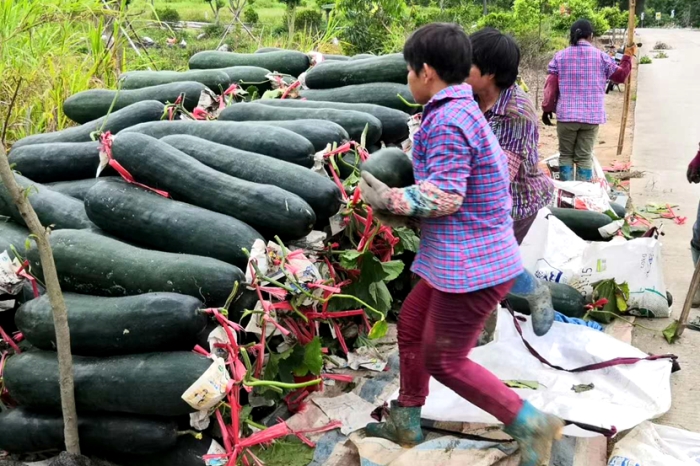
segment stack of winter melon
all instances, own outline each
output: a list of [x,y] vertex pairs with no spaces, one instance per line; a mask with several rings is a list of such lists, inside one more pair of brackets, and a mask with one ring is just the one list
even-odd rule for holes
[[[340,189],[325,172],[313,171],[315,153],[331,144],[366,138],[366,145],[396,145],[408,138],[408,112],[413,112],[402,55],[351,58],[334,56],[312,67],[309,55],[291,51],[277,50],[251,54],[202,52],[192,56],[189,72],[126,72],[119,90],[90,90],[72,96],[64,104],[64,114],[81,125],[53,133],[32,135],[16,143],[8,156],[42,223],[52,228],[50,239],[67,305],[76,373],[76,395],[83,450],[122,459],[120,464],[186,466],[199,464],[211,445],[177,433],[189,429],[189,414],[195,410],[180,397],[211,365],[211,360],[191,352],[196,343],[206,347],[206,337],[215,326],[205,308],[222,306],[238,282],[243,283],[247,251],[257,239],[299,239],[314,229],[323,229],[341,206]],[[18,407],[0,415],[0,448],[19,453],[61,449],[63,436],[53,322],[47,297],[41,296],[23,303],[14,317],[32,349],[8,358],[3,375],[6,388]],[[222,111],[218,121],[168,120],[168,104],[178,102],[189,111],[196,109],[202,93],[219,94],[233,84],[256,87],[262,92],[272,88],[271,72],[289,74],[288,83],[300,78],[307,84],[290,100],[269,99],[233,104]],[[0,252],[13,249],[28,259],[34,274],[41,278],[42,272],[37,249],[24,250],[28,232],[6,188],[0,185],[0,214],[8,219],[0,224]]]

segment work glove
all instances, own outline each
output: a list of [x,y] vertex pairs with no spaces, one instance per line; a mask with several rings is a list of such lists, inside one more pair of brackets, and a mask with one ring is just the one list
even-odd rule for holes
[[553,112],[544,112],[542,116],[542,122],[547,126],[554,126],[554,125],[551,121],[551,120],[553,117]]
[[700,150],[698,150],[697,154],[689,164],[687,171],[687,178],[688,182],[693,183],[700,183]]
[[625,48],[624,55],[626,55],[632,57],[636,56],[637,50],[637,45],[635,44],[631,44],[633,45],[630,45]]
[[411,226],[409,217],[394,215],[386,212],[380,211],[375,211],[374,214],[375,218],[382,224],[388,226],[392,228],[407,227]]
[[382,211],[386,212],[388,209],[388,201],[390,190],[388,186],[366,171],[361,172],[361,180],[359,184],[362,199],[376,211]]

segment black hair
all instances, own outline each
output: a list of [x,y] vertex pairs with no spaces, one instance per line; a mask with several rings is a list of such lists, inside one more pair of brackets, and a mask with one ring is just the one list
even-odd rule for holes
[[503,89],[509,88],[516,82],[521,56],[520,49],[513,38],[493,28],[485,28],[470,35],[472,49],[473,65],[477,66],[483,75],[494,75],[495,83],[498,88]]
[[579,40],[583,39],[587,39],[593,36],[594,32],[592,24],[588,20],[582,19],[578,19],[572,26],[570,32],[570,43],[573,47],[578,44]]
[[439,77],[448,84],[462,84],[470,74],[472,54],[469,37],[459,25],[444,23],[433,23],[424,26],[413,32],[405,44],[403,52],[405,60],[414,72],[420,73],[425,63],[435,69]]

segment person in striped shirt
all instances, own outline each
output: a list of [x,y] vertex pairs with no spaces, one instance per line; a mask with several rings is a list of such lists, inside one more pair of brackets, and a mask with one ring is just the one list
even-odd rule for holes
[[557,131],[559,142],[559,156],[560,177],[562,181],[574,180],[574,163],[576,167],[575,179],[582,181],[590,181],[593,177],[593,149],[600,125],[606,122],[604,97],[608,80],[618,83],[624,83],[632,70],[631,57],[635,55],[636,45],[632,44],[626,48],[624,56],[619,66],[612,57],[592,45],[594,31],[590,21],[580,19],[572,25],[570,33],[570,47],[557,53],[548,65],[548,73],[543,102],[543,121],[547,124],[551,124],[549,118],[554,111],[557,115]]
[[369,436],[380,437],[405,445],[415,445],[423,440],[420,421],[421,407],[425,404],[431,376],[505,424],[505,431],[517,440],[521,448],[521,465],[538,466],[563,427],[562,420],[539,411],[520,397],[497,377],[467,357],[475,345],[486,320],[521,275],[522,264],[510,214],[512,206],[506,157],[474,99],[471,87],[464,83],[471,69],[472,54],[469,38],[458,25],[436,23],[417,29],[404,45],[404,56],[408,65],[408,84],[416,102],[425,105],[421,126],[414,137],[413,157],[415,185],[394,190],[364,171],[359,187],[363,198],[375,211],[421,219],[421,241],[412,269],[421,279],[411,292],[401,308],[398,325],[401,385],[399,399],[393,401],[387,422],[368,424],[366,431]]

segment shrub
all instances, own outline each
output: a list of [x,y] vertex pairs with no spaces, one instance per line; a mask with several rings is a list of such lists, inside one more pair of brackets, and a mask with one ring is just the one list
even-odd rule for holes
[[248,24],[252,24],[254,25],[259,23],[259,16],[256,10],[249,6],[244,10],[243,15],[243,21]]
[[612,7],[606,7],[601,9],[600,13],[605,19],[608,23],[611,28],[626,28],[628,24],[629,16],[629,12],[620,10],[616,5]]
[[295,30],[300,31],[304,31],[309,30],[318,31],[321,27],[323,17],[320,11],[316,10],[304,10],[297,13],[295,19]]
[[157,9],[156,14],[157,18],[162,22],[169,22],[174,23],[180,21],[180,16],[178,11],[174,9],[169,7],[165,7],[164,9]]
[[435,22],[448,22],[460,24],[466,30],[470,30],[472,26],[481,17],[482,9],[476,5],[470,4],[449,8],[442,10],[435,8],[412,8],[410,15],[414,28],[418,28],[424,25]]
[[595,35],[601,35],[610,29],[610,25],[603,14],[595,10],[596,6],[595,0],[569,0],[566,4],[563,13],[561,10],[553,15],[554,28],[562,32],[568,33],[573,23],[579,19],[587,19],[592,23]]
[[651,58],[645,55],[643,56],[642,56],[639,62],[641,64],[651,64],[652,62]]
[[660,52],[654,57],[657,59],[663,59],[668,58],[668,55],[664,52]]
[[224,34],[225,27],[219,23],[212,23],[203,27],[203,31],[207,37],[220,37]]
[[478,20],[477,26],[479,29],[489,27],[497,29],[501,31],[513,31],[515,28],[515,17],[513,13],[507,12],[492,12]]
[[404,0],[337,0],[336,8],[343,18],[344,26],[340,34],[340,39],[344,42],[343,48],[345,53],[352,54],[368,52],[373,53],[381,53],[385,48],[385,42],[387,31],[392,31],[392,27],[400,29],[401,23],[404,19],[407,8]]

